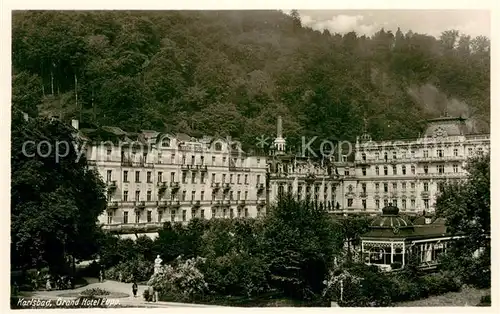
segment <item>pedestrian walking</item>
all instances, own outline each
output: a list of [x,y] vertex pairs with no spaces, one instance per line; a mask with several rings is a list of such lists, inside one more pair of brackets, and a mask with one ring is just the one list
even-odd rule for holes
[[132,287],[132,289],[134,297],[138,296],[137,295],[138,286],[136,282],[134,280]]
[[119,279],[118,277],[120,283],[121,281],[122,283],[123,279],[122,274],[123,273],[119,272]]
[[99,282],[101,282],[102,283],[104,279],[103,276],[104,278],[103,274],[103,270],[101,268],[99,275]]
[[152,286],[150,286],[149,285],[148,290],[150,296],[150,300],[153,302],[156,302],[154,292],[154,290]]
[[46,289],[47,291],[51,291],[52,289],[50,279],[49,277],[46,282]]

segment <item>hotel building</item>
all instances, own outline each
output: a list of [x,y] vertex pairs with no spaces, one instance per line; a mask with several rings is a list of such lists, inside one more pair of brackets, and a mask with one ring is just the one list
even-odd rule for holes
[[384,141],[373,141],[369,135],[365,133],[357,139],[354,159],[356,182],[347,183],[345,197],[348,203],[347,210],[378,212],[391,203],[405,213],[412,213],[425,211],[432,212],[442,183],[451,180],[460,180],[466,176],[465,164],[467,159],[474,155],[489,151],[490,140],[488,134],[470,134],[465,123],[465,119],[454,117],[443,117],[427,121],[427,128],[420,138],[406,140]]
[[[299,199],[309,199],[330,212],[343,214],[356,213],[377,214],[389,204],[399,208],[401,213],[410,214],[433,211],[436,199],[442,182],[462,179],[467,174],[464,168],[467,158],[475,154],[489,151],[489,134],[469,134],[463,118],[442,117],[428,121],[426,131],[419,138],[403,140],[374,141],[366,132],[353,143],[354,153],[336,158],[310,158],[286,152],[286,141],[283,137],[282,122],[278,117],[277,133],[270,154],[266,156],[249,155],[242,151],[240,143],[229,138],[193,138],[185,134],[162,134],[155,131],[127,132],[115,127],[101,127],[97,129],[80,129],[79,134],[87,143],[86,152],[89,163],[97,168],[107,186],[108,208],[99,219],[105,229],[123,233],[154,232],[166,221],[184,223],[195,217],[207,219],[218,218],[256,217],[266,213],[266,208],[274,203],[281,193],[291,193]],[[78,130],[78,121],[74,120],[72,126]]]
[[[105,229],[126,233],[143,232],[154,232],[165,222],[187,222],[194,217],[207,219],[216,218],[257,217],[265,212],[266,198],[265,186],[266,178],[266,159],[256,156],[249,156],[242,151],[239,143],[228,139],[206,137],[199,139],[192,138],[184,134],[171,135],[150,131],[143,131],[137,134],[129,133],[114,127],[102,127],[98,129],[81,129],[79,133],[87,142],[86,155],[89,163],[97,168],[107,186],[108,207],[105,213],[98,219]],[[73,120],[73,126],[78,129],[78,122]]]

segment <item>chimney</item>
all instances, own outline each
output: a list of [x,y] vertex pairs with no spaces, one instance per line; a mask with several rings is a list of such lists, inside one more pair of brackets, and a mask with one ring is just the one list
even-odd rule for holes
[[77,130],[79,129],[79,120],[73,119],[71,124],[73,125],[71,126]]
[[280,138],[282,137],[282,120],[281,116],[278,116],[277,127],[277,137]]

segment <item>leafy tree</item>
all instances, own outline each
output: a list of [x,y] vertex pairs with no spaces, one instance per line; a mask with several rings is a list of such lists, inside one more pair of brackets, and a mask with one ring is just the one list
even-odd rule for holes
[[[68,125],[57,120],[53,121],[41,118],[33,118],[25,121],[16,105],[13,109],[11,155],[11,187],[11,248],[12,268],[24,268],[49,266],[52,271],[56,271],[65,265],[65,258],[69,255],[81,259],[90,257],[98,249],[94,244],[99,236],[99,230],[97,226],[97,218],[106,208],[105,186],[97,172],[88,168],[85,156],[80,157],[74,145],[82,145]],[[38,145],[43,141],[47,141],[49,145]],[[59,155],[55,152],[59,148]]]
[[474,157],[468,160],[466,168],[468,175],[467,180],[450,183],[444,186],[444,190],[437,200],[436,209],[437,214],[445,217],[449,232],[455,235],[465,236],[453,242],[453,246],[443,264],[448,269],[455,272],[457,276],[467,283],[471,283],[481,286],[489,286],[491,273],[491,245],[490,240],[491,228],[490,195],[490,156],[485,154]]
[[417,137],[422,126],[415,121],[437,116],[443,111],[440,103],[422,101],[410,92],[429,84],[437,88],[450,107],[454,107],[452,99],[465,103],[467,108],[448,108],[453,115],[473,113],[479,132],[489,130],[490,112],[490,41],[484,36],[471,38],[454,30],[446,31],[438,38],[409,31],[404,35],[399,29],[395,34],[383,29],[370,37],[351,32],[343,35],[317,31],[304,26],[296,9],[289,14],[278,11],[218,11],[212,12],[180,11],[170,12],[122,11],[118,12],[26,11],[13,13],[12,42],[14,75],[19,75],[13,85],[15,102],[25,101],[29,108],[39,103],[40,88],[43,96],[39,110],[44,114],[57,114],[69,119],[78,115],[99,125],[112,124],[131,131],[143,129],[189,133],[193,135],[230,135],[241,139],[246,148],[255,148],[255,136],[274,136],[277,112],[283,117],[285,135],[292,143],[294,137],[313,136],[353,141],[362,130],[362,120],[365,115],[370,117],[368,130],[374,138]]
[[35,74],[33,75],[28,72],[24,71],[14,75],[12,82],[12,105],[15,106],[32,117],[36,117],[38,114],[38,105],[42,103],[42,88],[41,80],[39,76]]
[[296,298],[310,298],[320,292],[323,287],[322,283],[333,260],[341,239],[334,233],[330,219],[326,212],[315,208],[311,202],[303,201],[298,201],[290,194],[280,199],[275,207],[270,210],[263,223],[262,248],[271,273],[270,281],[271,285],[281,290],[286,295]]
[[346,262],[353,262],[352,257],[352,252],[356,246],[360,244],[360,236],[369,230],[370,219],[366,217],[354,217],[349,217],[341,218],[336,222],[336,226],[338,229],[342,237],[342,244],[347,242],[347,258]]

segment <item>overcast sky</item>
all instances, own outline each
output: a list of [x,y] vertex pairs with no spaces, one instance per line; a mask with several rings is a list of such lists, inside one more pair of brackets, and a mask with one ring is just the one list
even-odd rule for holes
[[303,24],[319,30],[327,29],[331,32],[344,33],[354,31],[360,35],[371,35],[382,28],[395,32],[399,26],[404,33],[411,29],[414,33],[424,33],[438,37],[444,30],[456,29],[463,33],[473,36],[483,35],[490,38],[490,15],[489,11],[483,10],[298,10]]

